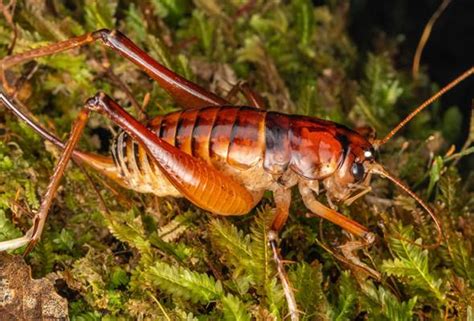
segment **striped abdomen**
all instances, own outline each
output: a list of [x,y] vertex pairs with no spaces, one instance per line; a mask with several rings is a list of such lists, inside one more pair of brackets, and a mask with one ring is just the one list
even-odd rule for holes
[[257,109],[245,107],[210,107],[208,108],[189,110],[172,113],[162,117],[157,117],[149,124],[149,128],[164,140],[189,154],[212,163],[225,163],[243,169],[254,166],[261,158],[265,149],[264,130],[264,124],[265,112]]

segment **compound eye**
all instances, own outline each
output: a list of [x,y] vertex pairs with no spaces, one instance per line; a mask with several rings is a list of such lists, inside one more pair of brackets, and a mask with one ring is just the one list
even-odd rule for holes
[[355,179],[356,182],[359,182],[364,178],[365,172],[364,166],[360,163],[358,163],[354,162],[351,169],[352,174]]

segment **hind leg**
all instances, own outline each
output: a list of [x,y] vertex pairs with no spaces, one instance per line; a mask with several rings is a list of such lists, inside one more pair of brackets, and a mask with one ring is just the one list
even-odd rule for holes
[[[45,194],[43,198],[39,209],[33,218],[33,225],[24,236],[16,239],[0,242],[0,251],[11,250],[27,245],[24,255],[28,254],[40,238],[47,218],[48,213],[57,191],[58,187],[67,165],[73,153],[75,147],[80,138],[84,128],[88,119],[89,111],[87,108],[83,108],[79,114],[71,131],[70,137],[65,146],[55,168]],[[0,93],[0,101],[6,105],[12,105],[12,102],[2,93]]]
[[5,79],[4,71],[12,66],[24,63],[33,59],[51,55],[87,45],[97,41],[117,52],[147,73],[152,78],[173,97],[176,102],[184,108],[200,108],[210,106],[229,104],[226,100],[191,82],[165,67],[154,59],[129,39],[123,34],[115,30],[100,29],[100,30],[34,49],[18,54],[6,57],[0,60],[0,80],[7,89],[8,85]]

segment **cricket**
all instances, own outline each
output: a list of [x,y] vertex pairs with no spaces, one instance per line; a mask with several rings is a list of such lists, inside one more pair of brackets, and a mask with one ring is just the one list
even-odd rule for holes
[[[278,278],[284,292],[289,318],[298,321],[301,315],[292,285],[287,274],[285,260],[279,250],[279,238],[291,213],[290,209],[295,193],[299,193],[309,217],[318,217],[337,225],[353,238],[338,247],[340,262],[361,270],[376,281],[381,281],[381,272],[359,259],[359,251],[370,248],[377,239],[376,234],[360,223],[339,212],[338,207],[342,204],[348,206],[372,192],[371,183],[376,176],[387,180],[416,202],[430,218],[437,240],[431,244],[420,244],[403,238],[399,239],[423,250],[438,248],[444,241],[442,225],[435,211],[405,183],[389,172],[377,158],[379,151],[415,117],[446,93],[474,74],[474,67],[470,67],[453,79],[446,82],[440,90],[417,106],[382,138],[377,138],[362,128],[350,128],[339,123],[314,117],[273,111],[275,106],[268,106],[264,98],[246,83],[237,82],[225,96],[219,95],[189,80],[157,61],[120,30],[101,29],[61,41],[43,45],[33,49],[0,57],[1,105],[45,140],[53,144],[60,154],[38,208],[31,219],[31,228],[20,237],[0,242],[0,251],[10,251],[25,247],[25,257],[37,245],[48,222],[47,218],[68,164],[75,163],[109,180],[122,188],[159,197],[183,198],[211,215],[221,217],[246,215],[259,205],[266,192],[271,191],[274,205],[272,220],[267,235]],[[181,109],[143,121],[136,119],[107,92],[92,93],[78,113],[67,140],[63,141],[32,117],[16,95],[16,89],[7,80],[6,73],[15,67],[46,57],[90,46],[99,46],[121,56],[147,75],[169,94]],[[98,113],[119,128],[111,143],[109,156],[80,150],[77,145],[92,113]],[[242,95],[247,103],[239,106],[233,103],[235,95]],[[327,205],[319,199],[319,195],[326,195]]]

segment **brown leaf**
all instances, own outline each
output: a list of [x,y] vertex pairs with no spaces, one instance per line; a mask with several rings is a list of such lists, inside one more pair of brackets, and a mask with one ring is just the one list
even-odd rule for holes
[[58,295],[55,291],[52,281],[46,278],[37,279],[37,280],[31,278],[31,270],[21,257],[0,253],[0,321],[29,320],[68,320],[68,304],[66,299]]

